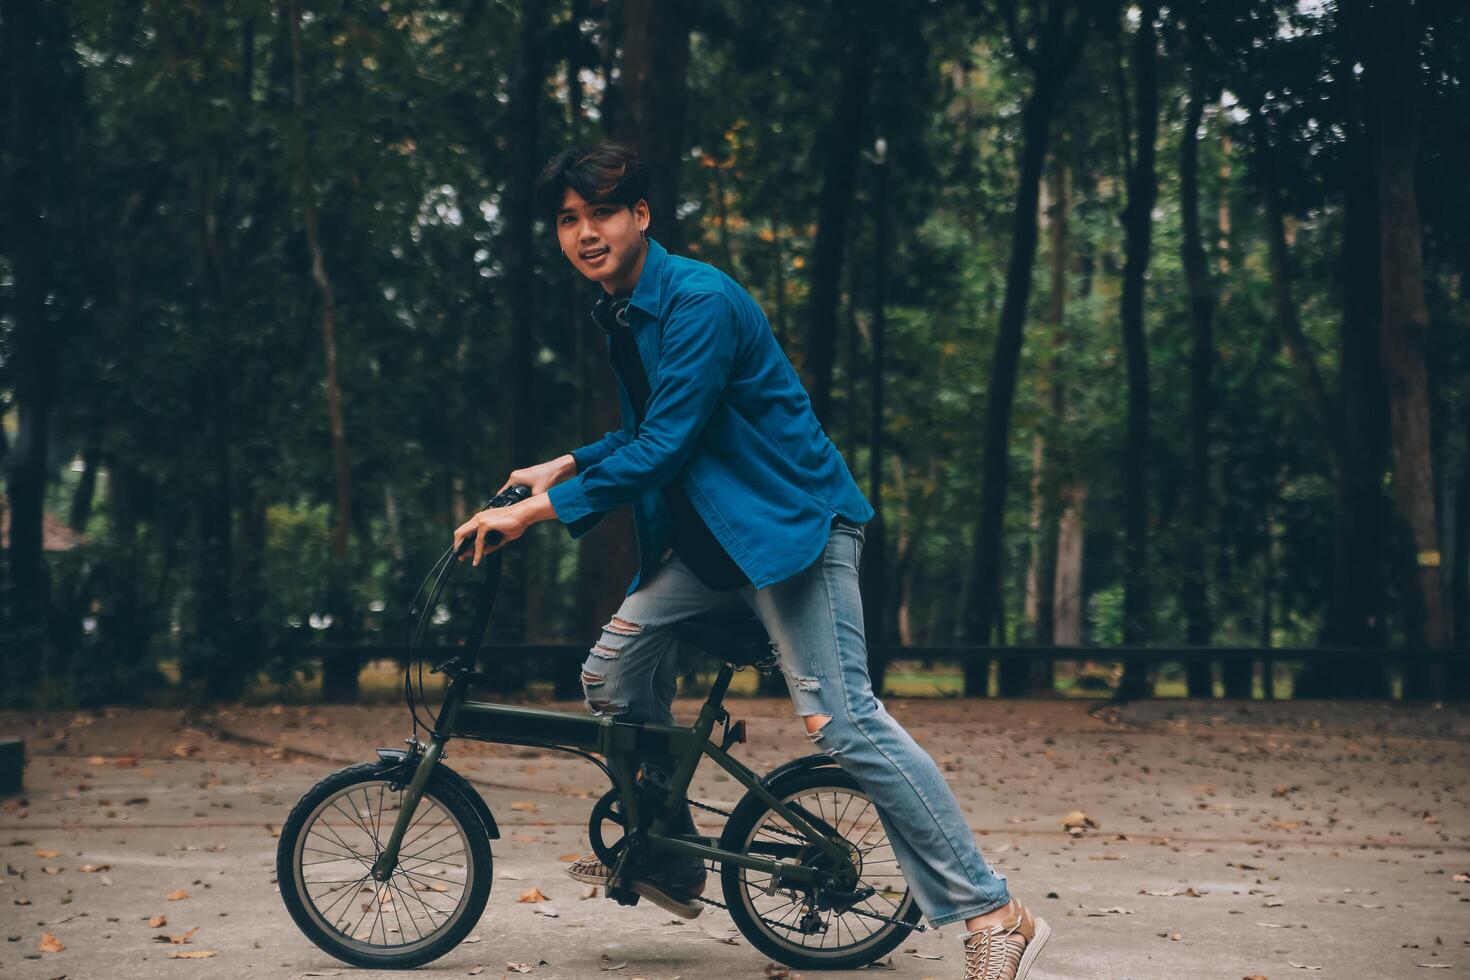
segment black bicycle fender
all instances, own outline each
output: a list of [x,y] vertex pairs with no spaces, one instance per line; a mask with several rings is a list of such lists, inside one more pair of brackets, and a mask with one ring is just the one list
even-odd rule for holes
[[[492,813],[481,795],[467,779],[441,761],[436,765],[432,779],[442,782],[465,799],[480,819],[488,839],[499,840],[501,835]],[[405,750],[380,747],[377,751],[384,776],[403,768],[402,776],[405,781],[412,776],[411,755]]]
[[814,753],[790,761],[778,767],[763,777],[761,781],[763,785],[769,785],[778,779],[793,773],[830,766],[837,766],[836,760],[824,753]]

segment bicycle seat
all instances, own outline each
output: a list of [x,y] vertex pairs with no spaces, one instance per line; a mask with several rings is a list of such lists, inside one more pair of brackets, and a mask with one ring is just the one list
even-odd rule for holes
[[702,616],[683,621],[675,626],[676,635],[681,642],[687,642],[699,647],[709,654],[735,667],[756,666],[773,659],[774,653],[765,629],[757,617],[752,615],[733,618]]

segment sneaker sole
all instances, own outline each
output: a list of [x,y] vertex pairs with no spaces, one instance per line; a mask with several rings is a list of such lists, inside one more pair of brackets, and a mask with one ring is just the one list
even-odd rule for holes
[[575,880],[590,884],[601,885],[605,885],[608,879],[606,875],[598,875],[576,871],[570,868],[563,869],[567,875]]
[[660,907],[679,916],[690,919],[698,917],[704,911],[704,904],[696,900],[685,902],[664,893],[654,886],[644,882],[634,881],[631,889],[637,894],[648,899]]
[[1051,929],[1043,918],[1035,917],[1035,931],[1032,941],[1028,943],[1018,967],[1014,980],[1024,980],[1034,962],[1051,936]]

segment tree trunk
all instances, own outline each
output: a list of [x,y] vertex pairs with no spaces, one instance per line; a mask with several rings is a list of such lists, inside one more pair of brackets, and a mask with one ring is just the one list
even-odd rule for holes
[[[1180,146],[1180,188],[1183,241],[1181,249],[1189,299],[1190,335],[1190,407],[1187,485],[1187,520],[1181,548],[1182,573],[1181,596],[1186,618],[1186,638],[1190,646],[1208,646],[1213,630],[1207,595],[1206,544],[1208,536],[1210,479],[1209,460],[1210,426],[1213,407],[1212,372],[1214,363],[1213,324],[1215,301],[1206,265],[1199,215],[1198,164],[1198,132],[1206,99],[1196,68],[1191,70],[1189,98]],[[1193,698],[1211,697],[1213,692],[1211,663],[1194,659],[1186,665],[1187,695]]]
[[[1036,599],[1035,640],[1037,647],[1055,646],[1056,599],[1060,538],[1060,522],[1064,508],[1062,493],[1066,454],[1061,436],[1065,429],[1066,393],[1062,379],[1063,357],[1070,345],[1065,320],[1067,277],[1071,256],[1068,232],[1071,202],[1070,169],[1066,163],[1054,158],[1050,184],[1051,286],[1048,316],[1054,336],[1049,375],[1050,416],[1045,427],[1051,440],[1043,448],[1039,486],[1038,545],[1036,552]],[[1031,666],[1030,688],[1032,696],[1050,696],[1055,693],[1055,663],[1050,660],[1035,660]]]
[[890,228],[887,206],[890,163],[883,148],[874,162],[874,184],[873,207],[875,216],[871,308],[870,416],[869,421],[870,454],[869,497],[875,513],[869,524],[864,547],[863,570],[866,574],[865,633],[868,644],[868,664],[874,690],[881,693],[890,657],[887,650],[891,640],[887,598],[890,586],[887,564],[887,516],[882,497],[882,479],[885,458],[884,423],[884,370],[886,355],[886,273],[889,261]]
[[824,427],[831,430],[830,403],[836,343],[838,297],[849,213],[853,200],[859,149],[864,141],[864,124],[873,74],[877,38],[869,17],[841,17],[840,35],[845,48],[836,102],[822,144],[825,148],[822,182],[818,206],[818,228],[812,252],[807,328],[804,339],[801,365],[815,414]]
[[1084,534],[1084,513],[1088,485],[1079,481],[1070,485],[1064,492],[1065,506],[1059,522],[1058,537],[1058,552],[1055,589],[1056,599],[1053,641],[1057,647],[1077,647],[1081,645],[1085,599],[1082,582]]
[[684,150],[689,30],[688,0],[623,0],[621,41],[623,53],[614,137],[635,143],[652,177],[649,198],[651,217],[649,234],[671,252],[682,253],[684,245],[677,214],[680,161]]
[[[1423,110],[1423,87],[1420,48],[1425,32],[1425,3],[1349,0],[1342,5],[1342,15],[1364,67],[1363,80],[1370,107],[1369,128],[1377,173],[1381,288],[1381,347],[1392,434],[1395,510],[1408,553],[1402,557],[1405,634],[1411,651],[1447,652],[1448,629],[1443,598],[1440,547],[1435,508],[1429,395],[1425,357],[1428,317],[1424,293],[1421,234],[1415,179]],[[1405,671],[1404,694],[1407,698],[1443,697],[1443,671],[1416,664]]]
[[[537,462],[534,435],[543,407],[538,402],[534,353],[537,327],[534,270],[534,189],[541,162],[539,137],[542,95],[546,72],[546,31],[549,20],[546,0],[523,0],[520,11],[518,42],[508,81],[507,141],[504,205],[505,224],[500,246],[506,272],[504,291],[510,341],[500,369],[502,459],[499,474]],[[534,542],[529,535],[505,549],[501,594],[497,602],[496,639],[505,642],[524,642],[528,631],[528,600],[536,591],[532,578]],[[496,675],[507,691],[524,687],[525,664],[498,664]],[[470,488],[475,507],[499,487],[499,475],[492,486]]]
[[[1343,234],[1339,269],[1342,309],[1339,330],[1341,361],[1337,400],[1341,429],[1342,459],[1336,482],[1334,574],[1323,641],[1328,644],[1380,649],[1386,645],[1384,555],[1386,549],[1383,477],[1386,470],[1389,434],[1388,411],[1378,339],[1381,301],[1379,281],[1376,177],[1359,109],[1358,80],[1345,63],[1336,84],[1354,117],[1347,141],[1343,195]],[[1390,693],[1386,669],[1331,670],[1330,684],[1321,685],[1336,697],[1383,698]]]
[[[291,132],[299,205],[310,257],[310,275],[318,295],[318,310],[324,355],[324,380],[335,486],[334,510],[329,535],[329,563],[326,604],[333,623],[327,635],[339,643],[353,636],[347,584],[348,539],[352,500],[351,481],[338,370],[335,293],[327,273],[318,228],[315,198],[303,120],[304,89],[299,17],[296,0],[285,0],[282,16],[286,19],[290,40],[292,97]],[[355,655],[347,653],[327,655],[323,664],[322,699],[328,702],[351,702],[356,700],[359,664]]]
[[[965,599],[964,632],[971,643],[989,646],[999,611],[1003,517],[1007,492],[1010,425],[1037,242],[1037,208],[1041,178],[1048,150],[1051,122],[1058,90],[1074,68],[1091,21],[1085,12],[1068,24],[1065,10],[1050,6],[1035,50],[1028,49],[1013,28],[1013,43],[1025,51],[1035,83],[1022,111],[1022,142],[1018,190],[1012,222],[1012,243],[985,411],[982,490],[968,595]],[[964,687],[967,696],[983,696],[988,685],[989,660],[973,658],[966,662]]]
[[84,533],[90,519],[95,498],[97,482],[97,470],[101,451],[95,442],[89,442],[83,452],[82,460],[83,470],[73,494],[68,523],[70,529]]
[[[1124,468],[1123,518],[1125,527],[1124,640],[1127,645],[1145,645],[1151,638],[1151,606],[1148,552],[1148,451],[1150,435],[1149,363],[1144,318],[1145,275],[1150,258],[1153,207],[1156,197],[1155,148],[1158,108],[1156,69],[1155,3],[1144,2],[1134,42],[1134,69],[1136,77],[1136,158],[1129,174],[1127,203],[1124,213],[1126,255],[1121,303],[1121,318],[1126,353],[1128,384],[1127,434]],[[1147,696],[1153,688],[1146,661],[1141,659],[1128,659],[1117,693],[1120,698]]]
[[61,134],[64,114],[58,79],[65,69],[70,32],[57,6],[32,0],[7,4],[0,39],[0,60],[8,83],[9,177],[4,193],[4,220],[0,222],[0,245],[8,256],[11,281],[11,366],[19,426],[5,459],[10,526],[7,559],[10,594],[2,621],[15,631],[15,649],[31,651],[26,657],[6,656],[6,702],[33,686],[29,677],[45,662],[49,641],[45,630],[50,603],[47,571],[42,550],[44,493],[47,480],[49,431],[56,394],[59,358],[65,334],[52,312],[52,239],[67,232],[56,227],[63,213],[62,202],[51,201],[52,172],[65,165]]

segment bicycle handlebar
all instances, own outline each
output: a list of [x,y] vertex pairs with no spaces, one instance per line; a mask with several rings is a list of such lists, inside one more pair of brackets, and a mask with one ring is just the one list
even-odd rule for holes
[[[533,494],[531,489],[528,485],[516,484],[508,487],[501,493],[489,499],[481,506],[480,510],[509,506],[529,498]],[[454,554],[456,560],[473,547],[477,536],[472,534],[463,539]],[[486,537],[486,544],[492,544],[502,536],[497,532],[490,532]]]

